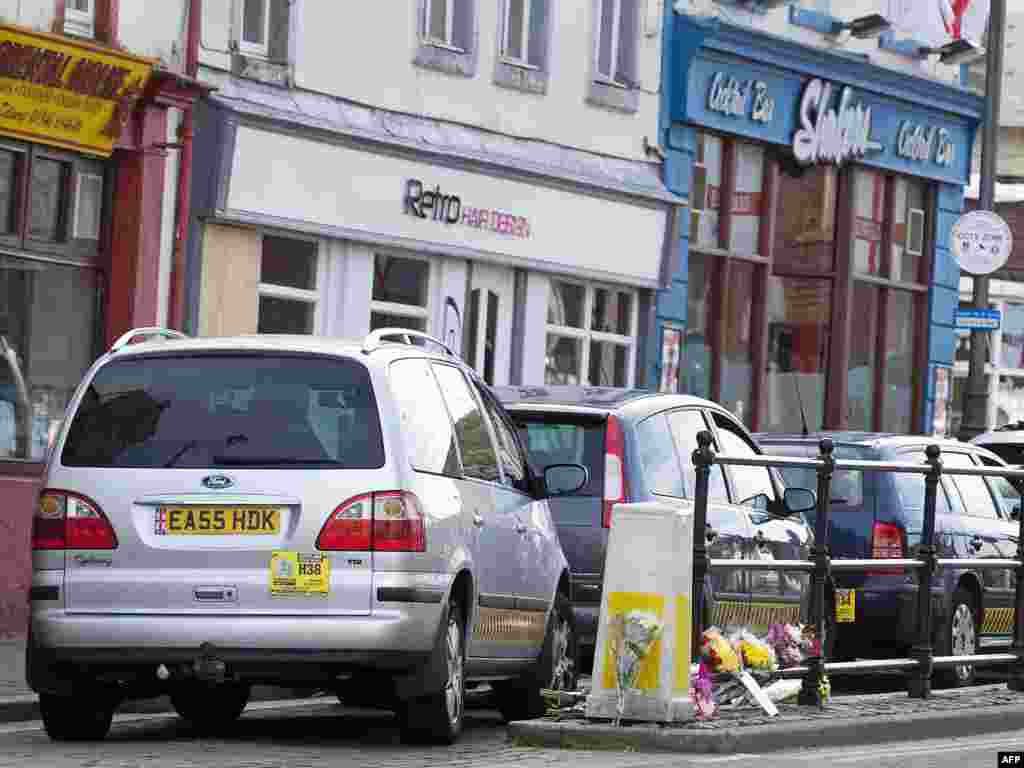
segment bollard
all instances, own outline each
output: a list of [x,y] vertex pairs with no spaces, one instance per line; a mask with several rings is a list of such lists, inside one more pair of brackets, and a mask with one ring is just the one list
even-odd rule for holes
[[1017,555],[1019,562],[1016,570],[1014,626],[1012,652],[1017,655],[1017,662],[1011,666],[1008,681],[1008,688],[1016,692],[1024,692],[1024,498],[1018,510],[1018,550]]
[[709,566],[706,542],[706,529],[710,472],[714,457],[712,447],[713,437],[709,430],[699,431],[696,437],[698,446],[691,456],[696,469],[695,502],[693,529],[694,552],[693,557],[693,593],[692,648],[693,658],[699,658],[704,628],[704,585]]
[[816,653],[807,659],[807,672],[803,679],[798,699],[798,704],[823,707],[824,703],[821,691],[821,685],[824,674],[824,664],[827,660],[825,629],[825,612],[827,608],[825,597],[825,588],[830,576],[830,552],[828,547],[831,482],[835,466],[833,440],[824,437],[819,444],[822,464],[818,467],[817,509],[816,513],[814,546],[810,553],[815,566],[812,573],[810,610],[814,626]]
[[925,699],[930,698],[933,667],[932,627],[933,622],[932,599],[932,583],[936,568],[935,525],[936,501],[942,467],[940,446],[932,444],[926,447],[927,462],[931,467],[925,478],[925,499],[919,558],[924,565],[919,569],[918,600],[918,639],[908,656],[918,662],[918,668],[910,672],[908,678],[908,692],[911,697]]

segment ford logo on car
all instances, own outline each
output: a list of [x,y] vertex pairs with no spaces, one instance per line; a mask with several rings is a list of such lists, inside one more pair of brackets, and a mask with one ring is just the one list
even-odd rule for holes
[[212,475],[203,478],[202,483],[206,488],[217,490],[228,488],[234,485],[234,481],[230,478],[224,475]]

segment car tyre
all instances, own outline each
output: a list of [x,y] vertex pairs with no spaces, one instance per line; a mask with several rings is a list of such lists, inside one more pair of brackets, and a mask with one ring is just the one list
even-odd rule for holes
[[451,745],[458,739],[463,727],[465,704],[465,632],[461,609],[454,601],[448,608],[445,630],[439,639],[445,663],[445,682],[441,691],[400,703],[398,710],[399,726],[403,743],[419,744]]
[[194,729],[204,734],[218,732],[230,726],[238,720],[248,703],[251,691],[249,685],[228,683],[213,685],[185,684],[172,690],[170,694],[171,703],[178,715],[189,722]]
[[[948,619],[939,638],[937,655],[946,656],[955,656],[976,655],[978,626],[974,597],[967,591],[959,587],[954,593],[950,603],[950,611]],[[972,665],[962,665],[955,667],[935,670],[936,681],[943,687],[965,687],[974,683],[976,676],[976,668]]]
[[533,719],[543,716],[547,709],[541,690],[546,689],[560,691],[575,691],[577,682],[578,650],[575,623],[571,605],[565,595],[558,593],[548,619],[544,644],[536,665],[523,679],[495,685],[496,705],[506,722]]
[[62,696],[44,693],[39,696],[40,709],[45,731],[52,741],[101,741],[106,737],[111,727],[115,704],[93,698]]

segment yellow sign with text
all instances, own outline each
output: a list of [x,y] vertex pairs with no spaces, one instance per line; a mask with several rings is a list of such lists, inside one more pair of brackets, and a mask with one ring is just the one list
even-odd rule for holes
[[110,155],[152,73],[155,62],[110,49],[53,35],[32,32],[0,24],[0,134],[106,157]]

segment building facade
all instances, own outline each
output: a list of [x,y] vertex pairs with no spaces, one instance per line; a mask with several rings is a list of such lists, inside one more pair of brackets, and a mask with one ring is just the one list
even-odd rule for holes
[[292,332],[359,338],[376,328],[402,326],[438,336],[493,384],[650,386],[659,352],[650,344],[656,292],[671,281],[674,233],[683,199],[667,192],[657,145],[662,54],[662,2],[590,0],[577,7],[540,0],[386,0],[361,11],[358,25],[340,3],[236,0],[232,14],[205,14],[200,78],[217,86],[197,120],[197,164],[210,170],[194,188],[194,216],[189,245],[188,330],[199,335]]
[[957,83],[954,71],[943,81],[920,59],[900,53],[912,45],[888,35],[847,48],[836,44],[835,25],[858,15],[858,7],[839,17],[796,4],[781,11],[761,14],[762,23],[730,21],[730,14],[677,13],[667,34],[666,70],[664,135],[669,189],[690,199],[689,220],[678,241],[681,269],[674,282],[687,297],[685,317],[670,316],[678,301],[658,306],[658,317],[677,322],[683,335],[683,389],[721,401],[756,430],[838,429],[930,433],[946,413],[935,409],[935,392],[949,390],[955,343],[954,316],[959,294],[959,270],[949,252],[949,232],[963,208],[964,189],[970,178],[972,149],[982,113],[982,99]]
[[[179,118],[205,90],[183,74],[184,62],[171,54],[184,49],[184,36],[139,42],[137,20],[145,15],[143,0],[3,0],[0,7],[0,91],[4,105],[0,113],[0,500],[0,635],[24,632],[30,555],[29,529],[48,442],[63,417],[63,410],[89,365],[116,336],[133,327],[165,322],[174,245],[174,216],[177,205]],[[162,37],[167,28],[147,32]]]

